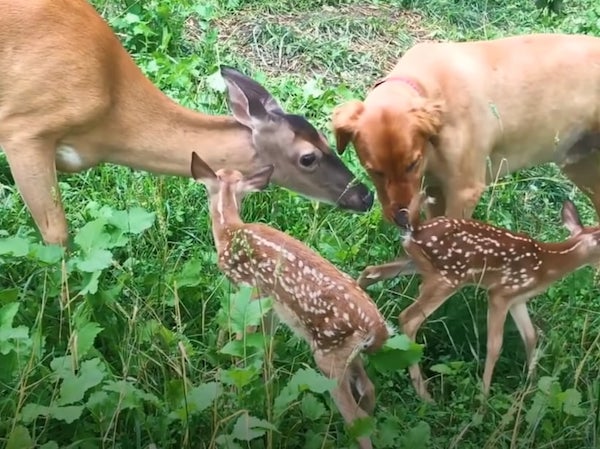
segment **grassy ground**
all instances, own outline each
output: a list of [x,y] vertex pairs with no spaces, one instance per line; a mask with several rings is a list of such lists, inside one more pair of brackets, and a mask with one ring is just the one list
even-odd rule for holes
[[[73,235],[80,249],[64,264],[59,253],[42,246],[14,186],[4,157],[0,158],[0,448],[113,448],[352,448],[340,416],[323,392],[327,384],[315,373],[307,346],[281,328],[267,352],[250,337],[244,346],[227,345],[227,332],[243,325],[243,313],[255,318],[259,311],[248,305],[247,292],[236,293],[216,270],[204,191],[183,178],[156,177],[111,165],[60,179]],[[600,34],[600,8],[591,0],[569,1],[561,17],[541,15],[531,0],[434,0],[426,1],[206,0],[201,2],[161,0],[96,0],[95,5],[110,22],[145,72],[169,95],[188,106],[213,113],[226,112],[223,95],[210,89],[207,77],[223,62],[260,78],[290,111],[302,112],[328,133],[331,108],[346,98],[359,97],[410,46],[423,40],[461,40],[549,30]],[[485,354],[485,296],[474,289],[465,289],[440,309],[422,328],[423,360],[437,404],[429,406],[417,400],[405,370],[380,369],[373,362],[368,367],[379,393],[373,438],[376,448],[599,448],[600,303],[594,270],[586,267],[556,284],[531,304],[532,317],[541,331],[539,367],[534,378],[526,378],[524,352],[513,322],[507,321],[504,351],[498,363],[489,400],[480,397],[480,375]],[[305,241],[353,276],[367,264],[387,262],[399,253],[399,233],[381,219],[379,204],[367,215],[351,215],[309,201],[284,190],[272,188],[247,200],[244,218],[265,221]],[[560,203],[567,197],[574,198],[587,224],[596,220],[588,201],[551,165],[517,173],[488,188],[475,216],[551,241],[567,235],[559,224]],[[416,296],[419,280],[407,278],[375,286],[369,291],[390,321]],[[351,151],[343,159],[367,181]],[[242,363],[235,364],[230,354],[242,355]]]

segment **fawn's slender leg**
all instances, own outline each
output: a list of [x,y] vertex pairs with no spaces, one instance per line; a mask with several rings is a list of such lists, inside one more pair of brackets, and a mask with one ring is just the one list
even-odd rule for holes
[[[346,351],[332,351],[324,352],[318,349],[314,352],[314,358],[317,365],[322,372],[330,378],[336,379],[338,383],[337,387],[332,390],[332,397],[337,407],[347,424],[350,424],[357,419],[367,417],[368,413],[360,407],[354,397],[351,384],[352,378],[352,365],[354,361],[348,364],[348,357],[351,357],[353,347]],[[358,442],[361,449],[372,449],[372,444],[369,437],[360,437]]]
[[[422,323],[444,303],[455,291],[455,287],[451,286],[438,275],[434,274],[423,279],[423,283],[421,284],[419,296],[415,302],[401,312],[399,319],[399,324],[402,330],[413,342]],[[428,402],[434,402],[426,387],[423,374],[419,363],[409,366],[409,371],[413,385],[418,395],[424,400]]]
[[393,278],[401,274],[408,275],[417,273],[415,263],[409,258],[403,258],[385,264],[368,266],[362,271],[357,281],[363,289],[374,283],[384,280]]
[[2,144],[17,187],[35,222],[45,242],[49,244],[59,244],[63,245],[67,243],[68,235],[67,223],[58,185],[55,158],[55,149],[53,143],[45,140],[29,138],[28,139],[12,140]]
[[484,373],[483,374],[483,391],[485,395],[489,394],[491,381],[495,365],[499,357],[502,348],[503,342],[504,325],[509,308],[507,298],[498,294],[494,294],[490,292],[488,305],[487,324],[487,350]]
[[537,333],[533,325],[528,311],[526,302],[519,302],[512,305],[509,311],[519,331],[525,347],[527,358],[528,367],[531,369],[536,346],[537,344]]
[[351,384],[353,392],[353,396],[361,408],[371,415],[374,413],[375,405],[375,389],[372,382],[366,373],[362,359],[358,356],[351,362],[350,369],[352,374],[351,379]]

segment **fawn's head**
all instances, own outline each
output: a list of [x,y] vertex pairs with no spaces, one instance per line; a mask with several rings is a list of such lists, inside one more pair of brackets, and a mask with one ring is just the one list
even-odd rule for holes
[[261,168],[253,173],[246,175],[237,170],[222,169],[215,172],[194,152],[192,153],[191,168],[192,176],[198,182],[206,186],[211,204],[215,206],[220,216],[221,224],[225,222],[225,212],[234,210],[237,215],[243,197],[248,193],[260,191],[267,187],[274,170],[274,165],[268,165]]

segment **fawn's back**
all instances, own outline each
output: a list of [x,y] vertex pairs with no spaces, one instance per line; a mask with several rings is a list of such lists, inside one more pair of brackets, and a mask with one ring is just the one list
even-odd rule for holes
[[257,287],[262,295],[271,295],[274,300],[274,308],[281,320],[318,348],[333,349],[351,337],[359,337],[364,350],[371,352],[380,348],[388,336],[388,331],[384,320],[373,301],[358,285],[356,281],[299,241],[280,231],[259,223],[228,226],[226,238],[228,242],[219,255],[218,266],[233,282]]
[[535,284],[536,274],[543,266],[545,252],[536,241],[524,234],[515,233],[475,220],[463,220],[440,217],[422,224],[410,234],[404,245],[406,250],[418,264],[423,256],[426,260],[426,266],[432,267],[443,277],[453,285],[472,282],[485,284],[491,287],[497,286],[517,289],[529,284]]

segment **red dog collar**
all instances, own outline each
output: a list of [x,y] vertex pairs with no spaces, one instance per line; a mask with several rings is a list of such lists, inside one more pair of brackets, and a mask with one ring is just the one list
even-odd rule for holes
[[416,91],[419,96],[423,95],[420,88],[416,83],[416,82],[408,78],[400,76],[390,76],[392,77],[387,77],[377,81],[374,85],[373,89],[386,82],[391,81],[397,81],[402,82],[408,85]]

